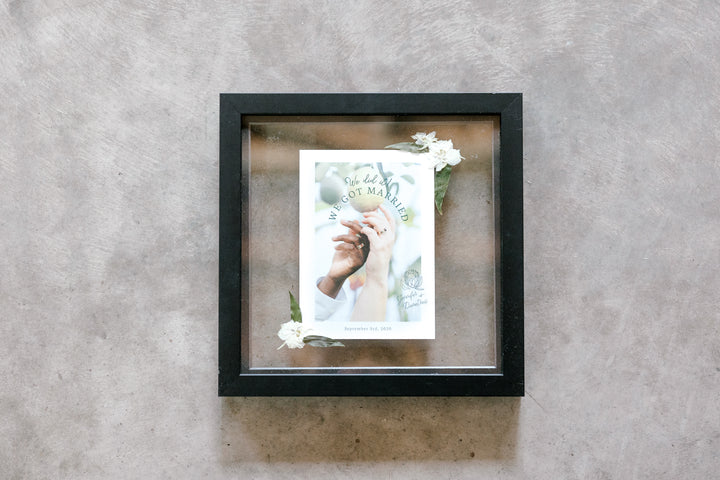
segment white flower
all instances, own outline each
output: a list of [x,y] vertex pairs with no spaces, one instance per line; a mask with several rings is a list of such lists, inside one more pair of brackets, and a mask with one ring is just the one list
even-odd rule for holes
[[415,143],[423,148],[429,147],[429,146],[438,141],[435,137],[436,132],[434,131],[427,134],[423,132],[418,132],[411,137],[415,140]]
[[461,162],[460,161],[464,159],[465,158],[461,156],[459,149],[451,149],[446,155],[446,160],[449,165],[454,166]]
[[442,141],[437,141],[429,145],[429,150],[431,166],[435,168],[437,172],[441,170],[447,165],[457,165],[464,157],[461,156],[459,150],[453,148],[452,140],[444,140]]
[[292,320],[281,325],[281,327],[278,333],[278,337],[285,342],[277,349],[279,349],[286,345],[291,349],[298,348],[303,348],[304,344],[303,339],[310,330],[310,329],[306,327],[300,322],[296,322]]

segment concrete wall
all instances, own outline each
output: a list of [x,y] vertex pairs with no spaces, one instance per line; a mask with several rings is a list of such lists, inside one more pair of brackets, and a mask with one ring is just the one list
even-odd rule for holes
[[[710,478],[720,467],[720,362],[719,308],[720,148],[720,6],[714,1],[637,2],[307,1],[124,1],[6,0],[0,3],[0,467],[2,478],[532,478]],[[523,92],[525,109],[525,197],[527,397],[520,399],[377,398],[221,399],[216,397],[217,339],[218,92]]]

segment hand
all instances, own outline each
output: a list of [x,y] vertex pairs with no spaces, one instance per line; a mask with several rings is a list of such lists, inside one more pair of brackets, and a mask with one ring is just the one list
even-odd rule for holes
[[370,249],[370,244],[366,236],[361,232],[362,226],[358,221],[349,221],[341,220],[341,224],[349,228],[346,234],[335,236],[331,240],[341,242],[335,246],[335,251],[328,274],[318,283],[318,288],[325,294],[333,298],[336,297],[345,280],[362,266],[368,257]]
[[372,280],[382,282],[387,282],[387,278],[389,271],[389,266],[396,237],[396,225],[393,215],[382,205],[375,211],[364,213],[364,221],[366,225],[361,229],[361,233],[367,237],[370,245],[370,251],[365,264],[368,282]]
[[388,297],[388,282],[389,266],[395,241],[395,222],[391,213],[385,207],[380,206],[378,211],[369,212],[364,214],[365,225],[360,232],[366,236],[370,244],[370,251],[365,262],[366,274],[366,282],[357,299],[351,318],[352,322],[385,322]]

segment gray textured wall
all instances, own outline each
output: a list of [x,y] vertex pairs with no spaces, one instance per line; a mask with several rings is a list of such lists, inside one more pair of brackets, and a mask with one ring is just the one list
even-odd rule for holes
[[[377,478],[709,478],[720,468],[720,337],[718,317],[720,209],[720,133],[720,8],[717,2],[654,2],[288,1],[227,2],[4,0],[0,4],[0,467],[3,478],[232,478],[372,477]],[[527,395],[524,399],[217,399],[217,111],[219,91],[292,92],[372,92],[519,91],[525,94],[526,321]]]

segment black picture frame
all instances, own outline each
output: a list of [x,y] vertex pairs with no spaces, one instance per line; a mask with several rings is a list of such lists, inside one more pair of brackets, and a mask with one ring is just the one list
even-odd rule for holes
[[[218,396],[524,396],[523,230],[523,180],[522,93],[483,94],[477,93],[447,94],[242,94],[220,94],[219,137],[219,351]],[[247,237],[247,222],[242,222],[246,211],[248,170],[243,163],[243,119],[245,115],[288,116],[452,115],[498,115],[500,145],[496,193],[496,260],[499,266],[498,293],[496,299],[499,369],[493,373],[465,369],[460,373],[435,372],[432,368],[400,370],[392,373],[363,372],[307,371],[253,372],[243,360],[243,340],[248,334],[247,322],[243,318],[243,306],[247,299],[247,286],[243,281],[243,256],[248,254],[242,240]]]

